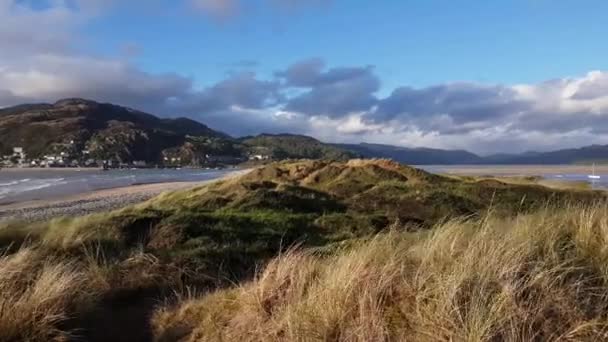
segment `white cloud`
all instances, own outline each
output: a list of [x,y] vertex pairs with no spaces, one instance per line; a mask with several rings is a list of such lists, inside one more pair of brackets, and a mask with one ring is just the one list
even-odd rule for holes
[[315,130],[325,130],[329,129],[330,132],[341,134],[350,135],[372,134],[379,133],[386,128],[385,125],[379,124],[372,124],[364,122],[363,117],[364,113],[354,113],[345,117],[335,119],[324,116],[314,116],[310,118],[311,128]]
[[[60,98],[77,96],[91,98],[101,101],[105,101],[142,107],[151,111],[161,105],[169,98],[173,96],[182,96],[190,91],[192,86],[191,80],[175,74],[150,74],[142,71],[120,60],[106,59],[82,56],[73,56],[44,54],[26,58],[19,62],[3,66],[0,70],[0,88],[19,98],[34,101],[53,101]],[[0,103],[0,107],[11,103]]]
[[17,58],[26,54],[51,52],[56,53],[64,52],[69,46],[73,39],[72,28],[79,23],[81,19],[75,12],[64,5],[54,6],[44,10],[34,10],[22,3],[14,0],[0,0],[0,59]]

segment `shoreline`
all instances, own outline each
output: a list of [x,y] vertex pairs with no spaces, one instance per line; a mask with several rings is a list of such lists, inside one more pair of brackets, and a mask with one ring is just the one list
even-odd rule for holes
[[92,191],[50,199],[25,201],[0,205],[0,222],[16,220],[30,221],[40,221],[65,216],[81,216],[98,212],[114,210],[146,201],[164,192],[182,190],[240,176],[251,170],[237,170],[215,179],[200,181],[169,182],[161,183],[150,183]]
[[11,173],[16,172],[43,172],[70,171],[74,172],[87,171],[101,171],[104,169],[100,167],[79,167],[81,168],[72,167],[58,168],[54,167],[50,168],[44,167],[26,167],[22,168],[16,167],[4,167],[0,169],[0,173],[5,172]]

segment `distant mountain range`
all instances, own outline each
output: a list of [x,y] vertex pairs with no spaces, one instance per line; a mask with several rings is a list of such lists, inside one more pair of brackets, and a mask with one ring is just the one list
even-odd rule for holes
[[608,145],[591,145],[579,148],[564,149],[547,152],[527,152],[520,154],[500,154],[488,156],[484,158],[485,163],[496,164],[567,164],[590,163],[596,162],[599,163],[608,163]]
[[462,150],[446,150],[426,148],[410,148],[379,144],[359,143],[361,144],[333,144],[337,147],[355,152],[366,158],[388,158],[406,164],[414,165],[435,164],[480,164],[485,162],[483,158],[470,152]]
[[466,164],[495,164],[499,165],[520,164],[563,164],[590,163],[594,162],[601,163],[608,162],[608,145],[593,145],[579,148],[558,150],[549,152],[527,152],[520,154],[496,154],[488,156],[480,156],[464,150],[448,150],[424,148],[408,148],[389,145],[360,143],[362,144],[334,144],[333,146],[356,152],[365,157],[378,157],[389,158],[406,164],[419,165],[441,164],[445,165]]
[[150,114],[125,107],[82,99],[65,99],[52,104],[26,104],[0,109],[0,156],[10,156],[14,147],[22,147],[29,160],[38,160],[51,156],[69,156],[75,163],[84,160],[112,160],[118,163],[131,163],[138,161],[157,164],[201,165],[218,164],[235,164],[249,159],[274,160],[301,158],[318,159],[346,159],[355,157],[378,158],[389,158],[403,163],[416,165],[441,164],[562,164],[600,162],[608,162],[608,145],[596,145],[573,149],[566,149],[549,152],[528,152],[520,154],[499,154],[483,157],[464,150],[448,150],[425,148],[410,148],[379,144],[328,144],[307,136],[288,134],[263,134],[252,137],[234,138],[224,133],[216,131],[203,124],[188,118],[162,119]]

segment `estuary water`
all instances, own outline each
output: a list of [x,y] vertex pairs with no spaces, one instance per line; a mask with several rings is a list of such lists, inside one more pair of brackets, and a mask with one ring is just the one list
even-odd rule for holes
[[214,170],[192,169],[130,169],[105,171],[96,169],[15,169],[7,170],[0,170],[0,205],[25,201],[48,199],[84,193],[97,190],[115,188],[133,185],[156,183],[202,181],[217,179],[222,177],[235,169]]

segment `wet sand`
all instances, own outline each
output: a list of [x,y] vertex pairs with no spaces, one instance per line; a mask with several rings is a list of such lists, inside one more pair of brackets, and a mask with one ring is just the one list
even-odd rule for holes
[[39,200],[0,205],[0,221],[15,220],[36,221],[49,219],[62,216],[79,216],[98,212],[118,209],[129,205],[143,202],[156,196],[163,192],[186,189],[241,175],[249,170],[239,170],[228,174],[223,177],[211,180],[194,182],[180,182],[160,183],[137,185],[96,191],[49,200]]

